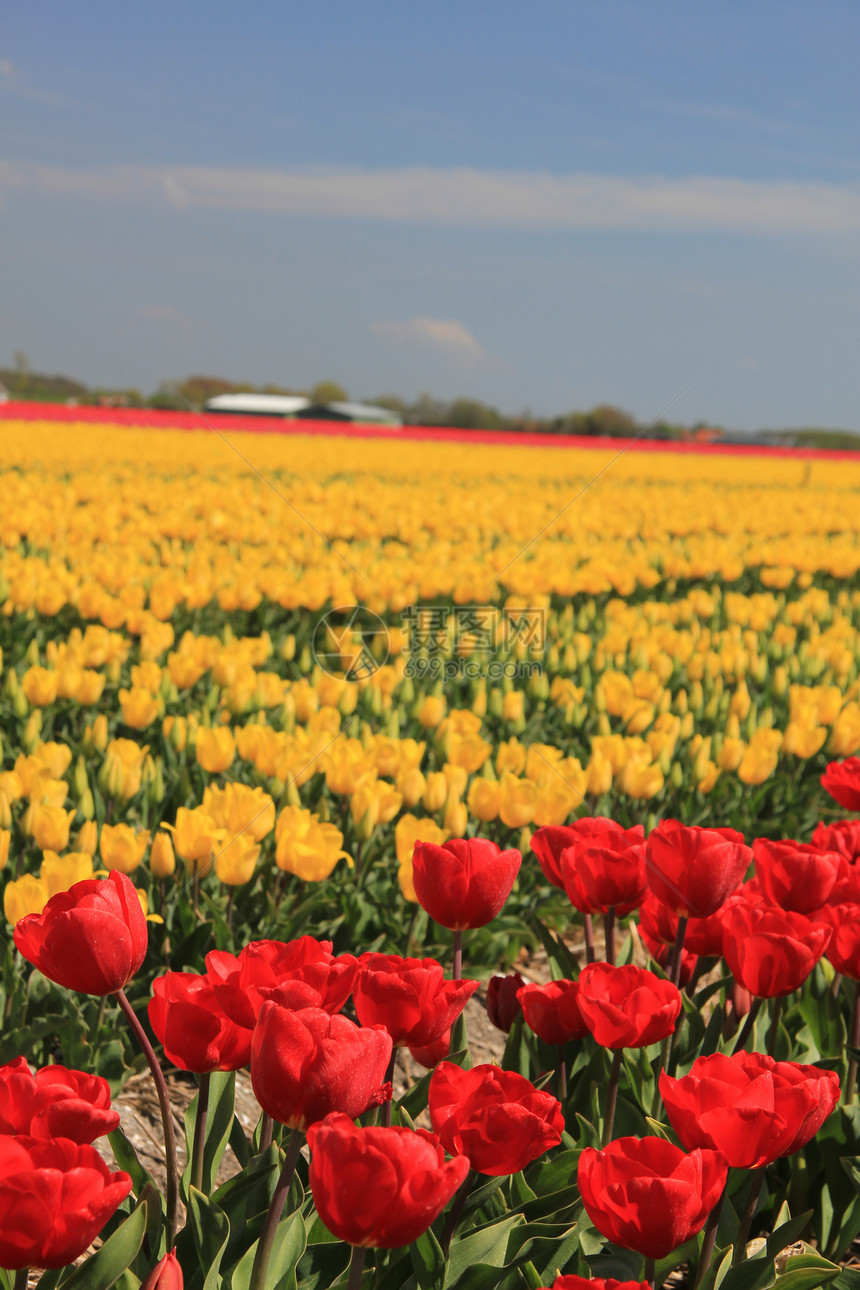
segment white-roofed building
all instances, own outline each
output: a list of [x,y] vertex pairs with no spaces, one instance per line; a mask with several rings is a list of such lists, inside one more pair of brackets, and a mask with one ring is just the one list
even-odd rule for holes
[[218,395],[206,401],[205,410],[209,412],[251,416],[265,416],[287,418],[295,416],[310,405],[310,401],[304,396],[281,395],[247,392]]

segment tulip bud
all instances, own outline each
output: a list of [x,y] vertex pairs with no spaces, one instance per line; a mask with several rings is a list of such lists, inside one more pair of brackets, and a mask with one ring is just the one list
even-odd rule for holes
[[160,879],[166,878],[174,873],[176,865],[174,849],[169,833],[163,830],[159,830],[152,841],[150,853],[150,870],[153,876]]
[[355,711],[357,706],[359,695],[359,687],[355,684],[346,684],[339,697],[337,707],[341,714],[345,716],[352,715]]
[[[29,710],[29,706],[25,695],[23,689],[19,686],[15,691],[12,697],[12,705],[14,713],[19,719],[23,719],[27,714]],[[36,710],[38,711],[40,716],[40,710]]]
[[598,733],[601,735],[611,735],[611,727],[606,712],[599,712],[597,727],[598,725]]
[[104,713],[99,713],[94,721],[92,728],[92,737],[94,747],[101,751],[105,750],[107,746],[109,736],[107,718]]
[[40,653],[37,639],[34,637],[31,641],[25,653],[25,659],[29,667],[38,666],[40,662]]
[[78,757],[76,762],[73,781],[75,790],[79,799],[87,792],[89,787],[88,782],[85,763],[82,757]]
[[4,829],[8,830],[11,827],[12,819],[11,807],[7,793],[0,791],[0,829]]
[[410,705],[414,702],[415,694],[414,685],[411,676],[407,675],[402,682],[399,689],[399,698],[404,706]]
[[372,835],[378,818],[378,805],[375,803],[371,803],[355,826],[355,834],[359,841],[368,841]]
[[22,743],[30,753],[39,741],[42,723],[42,710],[37,708],[33,710],[28,719],[25,728],[22,739]]
[[[301,807],[301,800],[297,783],[295,777],[291,775],[286,785],[285,798],[287,806]],[[277,799],[278,793],[271,794]]]
[[95,814],[95,808],[93,795],[88,786],[78,799],[78,813],[87,821],[92,820]]
[[175,1247],[164,1256],[154,1267],[140,1286],[140,1290],[183,1290],[184,1283],[182,1271],[176,1256]]
[[280,652],[283,659],[287,661],[291,661],[295,658],[296,648],[296,640],[294,634],[289,634],[284,640],[281,646]]
[[519,974],[515,972],[508,974],[495,974],[489,980],[486,993],[486,1009],[488,1018],[494,1026],[504,1033],[509,1033],[514,1021],[522,1012],[522,1006],[517,997],[517,993],[526,983],[525,979]]
[[12,670],[7,672],[4,684],[4,691],[7,697],[11,699],[16,695],[20,688],[18,681],[17,674]]
[[154,772],[151,777],[148,787],[147,795],[150,803],[153,807],[157,806],[163,801],[165,794],[165,790],[162,759],[160,757],[153,759]]
[[96,851],[98,843],[98,825],[94,818],[88,816],[77,833],[75,841],[75,850],[93,856]]
[[682,769],[679,762],[674,762],[672,765],[669,778],[672,786],[680,790],[684,784],[684,778]]
[[118,685],[121,678],[121,665],[118,659],[114,659],[106,666],[105,673],[109,684],[114,686]]
[[299,659],[299,671],[300,675],[307,675],[311,670],[311,657],[309,648],[306,644],[301,651]]
[[466,804],[452,793],[449,797],[446,807],[443,826],[454,837],[461,837],[465,834],[468,822],[468,810]]

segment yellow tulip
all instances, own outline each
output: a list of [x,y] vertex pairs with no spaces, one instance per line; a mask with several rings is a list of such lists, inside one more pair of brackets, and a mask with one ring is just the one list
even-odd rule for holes
[[260,852],[260,845],[254,843],[253,838],[246,834],[240,834],[224,844],[215,857],[215,869],[218,879],[226,885],[234,886],[246,883],[252,878]]
[[151,725],[160,715],[162,706],[161,702],[149,690],[138,687],[130,689],[120,689],[119,696],[123,723],[133,729],[142,730]]
[[61,853],[68,844],[70,827],[75,811],[66,812],[60,807],[39,804],[34,807],[29,822],[30,830],[37,846],[41,851],[50,850]]
[[149,866],[153,877],[163,879],[172,875],[175,871],[176,865],[174,849],[169,833],[160,829],[153,838],[150,851]]
[[294,874],[306,882],[320,882],[329,876],[340,859],[344,858],[351,868],[353,862],[343,849],[343,834],[332,824],[319,821],[318,816],[300,807],[286,807],[280,814],[276,831],[278,838],[276,853],[276,864],[280,869]]
[[195,741],[195,752],[196,760],[207,773],[214,774],[227,770],[234,760],[235,752],[235,744],[232,733],[228,727],[210,728],[202,727],[197,730]]
[[21,878],[8,882],[4,891],[4,912],[7,922],[13,926],[22,918],[30,914],[41,913],[49,898],[50,893],[45,882],[31,874],[25,874]]
[[126,874],[134,872],[140,864],[149,843],[150,835],[149,830],[136,830],[124,822],[115,825],[103,824],[99,842],[99,852],[105,866],[109,871],[116,870]]
[[530,823],[533,819],[538,796],[537,784],[528,779],[521,779],[509,773],[504,773],[499,784],[499,815],[506,827],[519,829]]
[[477,777],[472,780],[467,797],[468,814],[482,822],[490,822],[498,818],[500,805],[500,787],[498,781],[492,781],[481,777]]

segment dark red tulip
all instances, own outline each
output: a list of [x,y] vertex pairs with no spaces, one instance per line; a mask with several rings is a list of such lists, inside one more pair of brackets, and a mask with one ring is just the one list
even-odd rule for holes
[[416,842],[413,854],[413,882],[416,896],[420,904],[438,924],[452,930],[475,929],[484,926],[497,916],[507,900],[521,865],[521,853],[512,849],[503,851],[494,843],[485,839],[451,839],[441,846],[430,843]]
[[557,1276],[551,1286],[541,1290],[651,1290],[650,1282],[620,1281],[610,1278],[586,1278],[571,1274]]
[[110,1087],[106,1079],[58,1065],[45,1066],[31,1075],[26,1059],[19,1057],[0,1067],[0,1134],[22,1135],[40,1139],[60,1137],[87,1144],[115,1129],[120,1123],[119,1113],[111,1108]]
[[110,1170],[94,1147],[62,1138],[40,1140],[25,1136],[0,1136],[0,1266],[8,1270],[31,1268],[62,1268],[74,1262],[89,1246],[131,1190],[132,1181],[128,1173]]
[[860,811],[860,757],[850,757],[842,761],[836,761],[829,763],[820,781],[825,790],[844,808],[851,811]]
[[362,1026],[383,1025],[391,1037],[395,1047],[414,1046],[421,1048],[434,1044],[451,1027],[480,983],[476,980],[445,981],[442,966],[433,958],[421,959],[367,952],[359,960],[360,967],[353,986],[354,1004],[357,1017]]
[[752,850],[744,844],[743,835],[730,828],[703,828],[683,825],[678,820],[662,820],[648,837],[646,848],[647,877],[650,888],[658,898],[678,915],[688,918],[705,918],[717,911],[742,880],[752,860]]
[[509,1033],[514,1022],[523,1010],[517,994],[525,983],[524,978],[517,972],[507,974],[495,973],[489,980],[486,993],[486,1010],[489,1019],[494,1026],[505,1034]]
[[[640,930],[649,947],[655,942],[673,946],[677,939],[679,917],[650,891],[639,907],[639,922]],[[685,950],[694,955],[705,957],[720,957],[722,953],[723,926],[718,913],[705,918],[690,918],[687,922],[684,941]]]
[[561,1141],[564,1123],[560,1104],[556,1098],[536,1088],[524,1077],[493,1065],[480,1065],[467,1070],[444,1061],[434,1070],[429,1087],[429,1111],[432,1126],[446,1150],[453,1154],[467,1156],[473,1169],[488,1176],[502,1176],[518,1172]]
[[767,901],[781,908],[809,915],[827,902],[839,878],[847,873],[847,861],[836,852],[825,852],[810,844],[797,843],[791,840],[778,841],[757,838],[753,844],[755,870]]
[[838,1074],[809,1065],[776,1061],[768,1055],[741,1051],[732,1055],[714,1054],[697,1058],[688,1074],[676,1080],[661,1072],[659,1085],[667,1116],[681,1143],[688,1150],[703,1146],[720,1150],[732,1168],[760,1168],[800,1149],[813,1137],[839,1101],[840,1089]]
[[13,931],[14,942],[21,954],[51,980],[69,989],[98,996],[104,996],[119,991],[134,977],[146,956],[148,935],[147,924],[134,885],[125,874],[114,869],[106,879],[86,879],[51,897],[40,914],[29,915],[19,920]]
[[700,1149],[688,1154],[664,1139],[623,1137],[612,1141],[604,1150],[585,1149],[579,1159],[578,1182],[585,1209],[598,1231],[612,1242],[649,1258],[660,1259],[677,1249],[700,1230],[724,1189],[727,1172],[726,1159],[717,1151]]
[[724,958],[737,982],[758,998],[770,998],[787,994],[801,986],[827,948],[831,937],[831,928],[822,922],[815,922],[803,915],[738,898],[724,910]]
[[391,1098],[391,1084],[383,1082],[393,1048],[390,1035],[381,1027],[361,1028],[343,1016],[329,1014],[318,1008],[292,1009],[269,999],[263,1004],[253,1035],[251,1057],[251,1079],[254,1092],[263,1110],[283,1125],[303,1130],[336,1110],[354,1118]]
[[149,1022],[169,1061],[180,1069],[202,1074],[216,1070],[236,1070],[247,1065],[250,1059],[251,1032],[235,1024],[223,1011],[217,994],[208,975],[185,972],[168,972],[153,981],[152,992],[148,1007]]
[[174,1249],[164,1255],[140,1286],[140,1290],[183,1290],[184,1284],[182,1271]]
[[644,1047],[661,1040],[674,1031],[682,1004],[680,992],[671,982],[635,965],[615,966],[604,963],[593,963],[585,967],[578,978],[579,989],[577,1000],[582,1017],[598,1045],[612,1049]]
[[396,1127],[358,1127],[345,1114],[332,1114],[308,1128],[308,1141],[311,1149],[310,1184],[316,1209],[324,1224],[338,1239],[351,1245],[391,1249],[412,1243],[428,1229],[464,1181],[469,1171],[469,1162],[463,1155],[448,1161],[437,1137],[425,1131]]
[[578,1003],[579,982],[572,980],[555,980],[543,985],[530,983],[523,986],[518,993],[526,1024],[543,1042],[559,1045],[585,1037],[590,1031],[581,1014]]
[[837,972],[855,981],[860,981],[860,903],[832,903],[817,911],[816,920],[828,925],[833,932],[826,951],[826,956]]

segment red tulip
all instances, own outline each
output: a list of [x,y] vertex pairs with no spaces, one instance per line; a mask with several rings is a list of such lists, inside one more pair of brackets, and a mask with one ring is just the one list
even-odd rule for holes
[[601,817],[579,820],[576,840],[561,853],[559,865],[565,890],[574,907],[583,913],[604,914],[614,907],[620,916],[629,913],[641,903],[647,891],[645,860],[644,831],[640,825],[627,831],[611,820]]
[[[645,928],[640,925],[640,934],[643,942],[652,958],[663,970],[668,972],[673,956],[673,950],[671,945],[653,939]],[[680,988],[686,988],[692,979],[698,963],[698,956],[682,948],[678,983]]]
[[840,853],[853,867],[860,858],[860,820],[839,820],[830,825],[819,823],[812,834],[812,844],[823,851]]
[[720,1150],[732,1168],[759,1168],[800,1149],[813,1137],[839,1101],[840,1087],[837,1073],[798,1063],[778,1062],[764,1054],[741,1051],[733,1055],[717,1054],[697,1058],[688,1074],[677,1080],[660,1073],[660,1091],[670,1123],[687,1151],[702,1146]]
[[235,1023],[252,1031],[263,1003],[277,987],[295,982],[307,988],[300,993],[296,992],[293,997],[302,1001],[295,1005],[319,1007],[332,1014],[340,1012],[350,994],[358,968],[358,959],[348,954],[333,956],[331,941],[319,941],[309,935],[289,942],[266,940],[251,942],[235,956],[225,951],[211,951],[206,957],[206,968],[222,1009]]
[[649,1258],[660,1259],[677,1249],[701,1229],[722,1192],[726,1182],[727,1164],[718,1151],[699,1149],[688,1155],[663,1138],[618,1138],[601,1151],[585,1148],[579,1159],[578,1182],[586,1212],[600,1233],[616,1244]]
[[789,994],[804,982],[826,949],[831,938],[831,928],[822,922],[814,922],[802,915],[762,904],[755,905],[744,899],[738,899],[727,907],[723,914],[724,930],[724,958],[736,980],[753,995],[760,998],[770,998]]
[[444,1061],[434,1071],[429,1084],[429,1111],[432,1126],[446,1150],[453,1154],[467,1156],[474,1171],[492,1176],[502,1176],[518,1172],[561,1141],[565,1121],[557,1098],[537,1089],[524,1077],[487,1063],[466,1070]]
[[412,1046],[423,1047],[431,1045],[449,1030],[481,982],[474,980],[445,981],[442,966],[433,958],[421,959],[367,952],[359,960],[360,967],[353,988],[356,1015],[362,1026],[382,1025],[388,1031],[396,1047]]
[[391,1084],[383,1083],[393,1048],[391,1038],[382,1027],[360,1028],[343,1016],[332,1016],[318,1008],[291,1009],[271,1000],[264,1002],[253,1035],[251,1057],[251,1079],[254,1092],[264,1111],[282,1124],[303,1130],[336,1110],[355,1118],[391,1098]]
[[860,757],[850,757],[840,762],[836,761],[829,763],[820,781],[825,790],[845,809],[853,811],[860,811]]
[[308,1141],[311,1149],[310,1184],[316,1209],[325,1226],[340,1240],[351,1245],[391,1249],[412,1243],[428,1229],[464,1181],[470,1164],[462,1155],[447,1162],[438,1138],[426,1131],[395,1127],[357,1127],[347,1115],[335,1113],[308,1129]]
[[525,984],[525,980],[519,973],[513,972],[508,974],[496,973],[489,980],[486,993],[486,1009],[488,1018],[494,1026],[505,1034],[509,1033],[514,1022],[523,1011],[519,998],[519,991]]
[[61,1138],[41,1140],[25,1136],[0,1136],[0,1266],[11,1271],[26,1268],[62,1268],[77,1259],[89,1246],[131,1190],[132,1180],[126,1172],[111,1172],[94,1147]]
[[503,851],[494,843],[485,839],[451,839],[441,846],[430,843],[416,842],[413,854],[413,883],[418,902],[438,924],[452,930],[474,929],[484,926],[498,915],[509,895],[521,865],[521,852],[512,849]]
[[584,1278],[572,1274],[556,1276],[551,1288],[542,1288],[542,1290],[651,1290],[650,1282],[642,1282],[628,1281],[620,1282],[611,1278]]
[[[653,942],[667,945],[674,945],[677,940],[679,917],[650,891],[639,907],[639,927],[643,938],[651,950]],[[723,927],[718,914],[702,918],[690,918],[687,923],[684,941],[685,950],[696,956],[709,957],[720,957],[722,953]]]
[[574,826],[544,826],[537,829],[531,836],[530,846],[544,875],[551,884],[561,889],[564,888],[560,865],[561,854],[565,848],[573,845],[579,836]]
[[755,869],[763,892],[767,900],[783,909],[810,915],[829,899],[838,879],[847,873],[847,862],[836,852],[825,852],[810,844],[803,844],[789,840],[779,841],[756,839],[753,844]]
[[544,985],[526,984],[518,993],[526,1024],[544,1042],[558,1045],[582,1038],[589,1033],[588,1027],[580,1011],[578,1002],[579,982],[571,980],[553,980]]
[[451,1031],[449,1030],[430,1045],[422,1046],[409,1046],[410,1055],[418,1064],[427,1070],[431,1070],[450,1055],[451,1049]]
[[752,860],[751,849],[745,845],[742,834],[728,828],[711,829],[685,825],[670,819],[662,821],[648,837],[646,851],[648,883],[655,895],[677,914],[684,917],[704,918],[716,912],[741,881]]
[[119,1113],[111,1108],[110,1088],[106,1079],[58,1065],[49,1065],[31,1075],[26,1059],[19,1057],[0,1068],[0,1134],[22,1135],[43,1140],[58,1137],[66,1138],[78,1144],[88,1144],[98,1137],[112,1132],[120,1123]]
[[182,1271],[175,1252],[175,1248],[162,1257],[140,1286],[140,1290],[183,1290],[184,1284]]
[[86,879],[53,896],[40,914],[29,915],[19,920],[14,929],[14,942],[21,954],[51,980],[69,989],[100,996],[118,992],[133,978],[145,958],[148,938],[147,925],[134,885],[125,874],[115,870],[105,879]]
[[631,1047],[644,1047],[661,1040],[674,1031],[682,1004],[680,992],[671,982],[635,965],[615,966],[604,963],[592,963],[584,968],[578,979],[579,988],[577,1000],[583,1019],[598,1044],[614,1050]]
[[860,981],[860,903],[828,904],[818,911],[816,915],[817,920],[828,925],[833,932],[826,951],[826,956],[837,972],[855,981]]
[[148,1004],[148,1012],[150,1023],[169,1060],[180,1069],[200,1073],[216,1070],[236,1070],[247,1065],[250,1059],[251,1031],[236,1025],[222,1010],[218,996],[207,975],[187,972],[169,972],[153,980],[153,993]]

